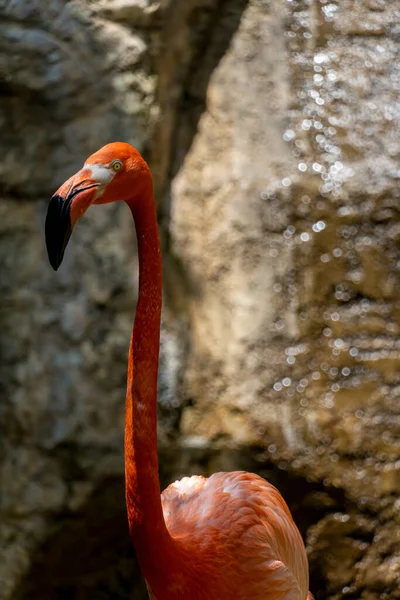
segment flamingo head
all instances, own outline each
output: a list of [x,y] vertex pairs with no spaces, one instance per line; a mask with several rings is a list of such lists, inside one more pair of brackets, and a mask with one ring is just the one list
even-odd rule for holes
[[137,197],[143,193],[144,187],[152,184],[149,168],[137,150],[127,143],[117,142],[106,145],[88,158],[80,171],[65,181],[52,197],[47,210],[45,229],[46,244],[50,263],[54,270],[58,269],[63,259],[64,252],[76,222],[82,217],[90,205],[110,203],[119,200],[127,200],[133,208]]

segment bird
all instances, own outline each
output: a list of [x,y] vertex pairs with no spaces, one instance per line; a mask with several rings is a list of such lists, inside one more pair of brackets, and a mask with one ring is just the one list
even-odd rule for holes
[[242,471],[213,473],[209,478],[194,475],[172,483],[161,495],[158,468],[157,437],[157,387],[162,299],[162,260],[152,177],[149,167],[137,149],[124,142],[115,142],[106,145],[89,157],[79,171],[62,184],[50,200],[45,221],[45,236],[49,262],[55,271],[60,267],[73,228],[90,206],[124,200],[130,209],[135,226],[138,245],[139,279],[137,304],[128,356],[124,441],[125,473],[125,493],[129,530],[140,567],[146,581],[149,597],[156,600],[310,600],[308,564],[304,543],[287,505],[277,489],[258,475]]

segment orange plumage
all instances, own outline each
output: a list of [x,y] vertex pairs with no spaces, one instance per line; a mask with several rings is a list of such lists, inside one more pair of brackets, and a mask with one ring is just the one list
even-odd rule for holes
[[308,563],[303,542],[288,508],[279,492],[261,477],[244,472],[217,473],[208,478],[195,476],[173,483],[160,495],[158,472],[156,404],[162,285],[161,256],[151,174],[140,154],[128,144],[114,143],[106,146],[90,157],[80,171],[63,184],[51,200],[46,220],[46,240],[50,262],[56,270],[61,263],[65,248],[74,225],[91,204],[101,204],[124,199],[130,208],[135,222],[138,241],[139,269],[139,297],[129,352],[125,434],[126,499],[130,532],[141,568],[148,584],[150,598],[161,600],[312,600],[308,590]]
[[183,479],[169,486],[162,494],[163,513],[169,533],[175,539],[193,555],[199,563],[200,578],[196,581],[196,571],[192,576],[192,588],[190,596],[183,594],[181,598],[234,598],[238,600],[258,600],[277,599],[298,600],[306,598],[308,589],[308,565],[301,536],[282,497],[274,487],[257,475],[244,472],[216,473],[207,478],[195,476]]

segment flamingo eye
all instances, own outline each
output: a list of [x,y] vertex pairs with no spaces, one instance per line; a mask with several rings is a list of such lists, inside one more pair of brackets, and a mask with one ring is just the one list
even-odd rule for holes
[[119,160],[114,160],[111,166],[114,171],[116,171],[116,172],[121,170],[123,165],[122,166],[122,162]]

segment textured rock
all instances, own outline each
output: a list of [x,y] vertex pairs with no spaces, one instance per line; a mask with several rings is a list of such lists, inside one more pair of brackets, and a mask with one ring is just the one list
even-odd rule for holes
[[[398,71],[393,13],[389,6],[295,2],[278,7],[274,3],[250,1],[228,51],[212,74],[207,93],[207,103],[191,147],[173,183],[171,230],[175,251],[184,264],[192,290],[189,308],[192,340],[185,383],[190,405],[183,410],[181,425],[184,436],[200,435],[205,439],[225,439],[242,444],[267,446],[272,459],[283,469],[295,470],[310,480],[343,490],[354,511],[367,509],[378,514],[393,504],[400,490],[399,393],[398,196],[398,137],[395,132]],[[310,542],[311,558],[319,566],[328,592],[338,598],[347,591],[365,598],[379,590],[386,598],[399,597],[399,541],[393,538],[386,567],[372,568],[382,560],[375,536],[366,543],[348,542],[339,521],[336,543],[342,554],[327,555]],[[327,546],[335,515],[330,515],[318,541]],[[395,509],[382,519],[378,528],[394,531]],[[337,574],[338,563],[349,565],[341,573],[344,583]]]
[[400,490],[399,405],[398,171],[396,26],[395,7],[390,3],[297,1],[280,3],[263,0],[118,0],[2,2],[0,55],[1,95],[1,192],[0,221],[2,364],[1,442],[0,599],[144,597],[124,527],[122,438],[126,358],[136,293],[133,229],[123,205],[93,208],[76,230],[61,270],[55,275],[48,266],[42,239],[46,199],[86,156],[107,141],[125,139],[147,153],[155,178],[164,248],[165,295],[160,377],[161,473],[163,482],[184,474],[239,468],[256,470],[276,484],[288,500],[308,544],[313,591],[319,599],[399,599],[400,556],[398,495]]
[[9,598],[14,586],[31,561],[37,544],[48,536],[55,515],[75,510],[89,498],[94,486],[105,477],[123,473],[122,446],[126,354],[135,303],[135,268],[132,264],[134,230],[122,205],[93,211],[74,233],[74,242],[67,252],[65,266],[56,276],[48,266],[42,233],[47,198],[83,161],[86,156],[111,139],[125,139],[143,149],[151,130],[154,82],[150,72],[146,36],[128,26],[102,19],[86,3],[54,1],[50,2],[5,2],[1,27],[0,70],[2,76],[1,161],[0,167],[3,195],[1,207],[2,381],[6,393],[1,405],[2,435],[0,598]]

